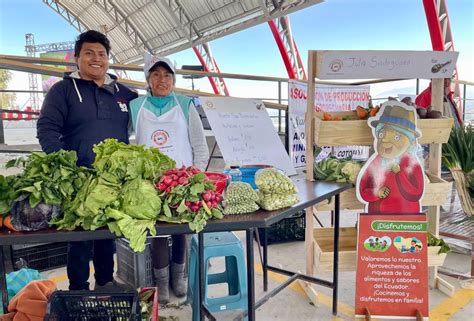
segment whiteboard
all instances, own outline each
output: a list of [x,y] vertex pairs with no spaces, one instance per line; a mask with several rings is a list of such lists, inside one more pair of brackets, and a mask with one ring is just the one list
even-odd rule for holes
[[262,101],[253,99],[228,97],[198,97],[205,112],[225,162],[231,165],[235,162],[239,162],[242,165],[250,165],[261,164],[270,165],[282,170],[288,175],[295,175],[296,172],[273,123]]

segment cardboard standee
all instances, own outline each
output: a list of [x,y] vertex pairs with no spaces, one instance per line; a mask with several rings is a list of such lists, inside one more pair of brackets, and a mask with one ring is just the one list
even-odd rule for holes
[[365,211],[369,213],[412,213],[421,211],[421,199],[424,193],[424,176],[422,166],[417,156],[417,152],[419,148],[418,139],[421,135],[416,123],[417,116],[415,108],[396,101],[389,101],[384,103],[375,117],[371,117],[366,121],[372,129],[375,151],[362,168],[357,178],[356,189],[358,200],[365,205]]

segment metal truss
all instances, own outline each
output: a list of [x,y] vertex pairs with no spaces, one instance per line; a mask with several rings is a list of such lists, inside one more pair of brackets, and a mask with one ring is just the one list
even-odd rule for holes
[[[39,110],[40,106],[39,105],[38,86],[37,81],[37,75],[36,75],[32,73],[28,73],[29,84],[30,94],[30,103],[33,110]],[[31,57],[35,57],[35,52],[34,35],[30,33],[29,33],[25,35],[26,44],[25,48],[27,53],[27,56]]]
[[[423,0],[423,4],[425,12],[433,50],[438,51],[454,51],[454,45],[450,22],[446,2],[445,0]],[[463,114],[462,110],[463,110],[462,102],[460,92],[460,87],[458,83],[455,84],[454,96],[458,109],[456,110],[456,114],[459,121],[461,124],[463,121],[461,115]],[[455,80],[458,80],[458,72],[456,66],[453,76]]]
[[[195,53],[203,67],[205,72],[210,72],[221,73],[214,58],[213,57],[209,43],[205,43],[200,45],[193,47]],[[229,93],[227,87],[223,78],[217,77],[208,77],[214,92],[216,94],[227,96],[229,96]]]
[[294,79],[306,80],[306,73],[294,39],[292,35],[289,19],[286,15],[273,20],[268,21],[269,26],[276,42],[286,68],[289,78]]
[[64,7],[56,0],[43,0],[44,5],[45,4],[60,15],[61,16],[72,26],[81,33],[87,30],[89,30],[88,29],[82,21],[68,10],[68,9]]
[[[182,32],[187,32],[186,38],[188,42],[179,41],[164,46],[154,51],[162,55],[167,55],[206,43],[214,39],[236,32],[240,31],[282,16],[287,15],[298,10],[301,10],[315,4],[322,2],[321,0],[301,0],[288,4],[284,0],[270,2],[265,0],[260,0],[260,6],[250,10],[246,10],[242,7],[242,14],[234,17],[235,20],[246,19],[238,24],[233,24],[228,21],[219,22],[208,28],[200,29],[196,28],[196,21],[216,12],[220,10],[224,10],[228,5],[241,2],[235,1],[215,10],[211,13],[193,19],[187,14],[185,9],[178,0],[168,0],[166,3],[168,14],[174,14],[175,20],[184,25],[178,28]],[[164,2],[159,2],[162,6]],[[171,31],[176,33],[176,30]]]

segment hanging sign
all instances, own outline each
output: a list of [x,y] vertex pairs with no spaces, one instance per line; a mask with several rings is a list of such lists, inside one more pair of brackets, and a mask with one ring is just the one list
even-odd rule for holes
[[316,77],[320,79],[396,79],[419,78],[431,79],[434,78],[450,78],[453,73],[459,53],[452,51],[317,51],[317,56]]
[[429,313],[428,296],[427,236],[427,225],[425,213],[413,214],[366,214],[359,214],[358,227],[356,287],[355,310],[356,317],[363,318],[369,313],[373,318],[404,319],[416,319],[417,311],[419,311],[426,321]]
[[[306,162],[305,123],[305,114],[307,106],[307,85],[305,82],[289,80],[289,95],[288,108],[289,126],[290,156],[295,168],[300,168],[305,167]],[[357,106],[367,107],[369,99],[369,86],[323,85],[317,84],[315,92],[315,111],[336,112],[355,110]],[[326,157],[332,154],[336,157],[341,158],[367,159],[369,154],[369,147],[365,146],[339,146],[334,148],[328,147],[330,152],[324,155]]]

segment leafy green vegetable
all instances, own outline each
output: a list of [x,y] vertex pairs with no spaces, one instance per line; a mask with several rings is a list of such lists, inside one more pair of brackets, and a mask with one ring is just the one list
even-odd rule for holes
[[0,216],[5,214],[9,212],[11,209],[12,204],[14,199],[14,190],[11,186],[14,179],[14,176],[8,176],[6,177],[2,175],[0,175]]
[[50,205],[62,206],[72,200],[84,182],[90,174],[90,170],[76,165],[77,157],[75,151],[68,151],[60,150],[60,151],[48,154],[41,152],[33,152],[29,157],[16,159],[8,162],[6,167],[18,166],[24,168],[23,173],[15,176],[10,176],[4,179],[0,179],[0,189],[2,192],[0,199],[0,213],[4,213],[9,211],[14,200],[23,195],[28,195],[30,205],[33,209],[41,202]]
[[131,217],[138,219],[149,219],[156,220],[156,218],[161,209],[161,200],[153,184],[149,181],[140,178],[136,178],[125,183],[122,189],[122,210]]
[[474,212],[474,128],[472,124],[458,128],[453,128],[448,141],[442,148],[442,158],[443,164],[449,168],[452,173],[455,180],[456,188],[460,198],[462,207],[464,211],[468,216],[472,216]]
[[96,176],[86,181],[75,197],[67,206],[62,217],[54,222],[59,228],[72,229],[80,226],[87,230],[93,230],[106,226],[116,235],[125,237],[130,240],[131,248],[135,251],[144,251],[147,233],[156,234],[155,227],[156,219],[161,209],[161,199],[153,184],[154,180],[158,179],[162,172],[175,166],[175,162],[155,148],[145,149],[143,145],[128,145],[112,139],[108,139],[93,147],[96,157],[93,166]]
[[440,246],[440,251],[439,249],[438,254],[446,253],[450,252],[451,248],[449,246],[443,239],[439,239],[434,236],[430,233],[429,232],[427,236],[428,242],[428,246]]
[[471,173],[474,169],[474,130],[473,125],[470,124],[466,126],[452,129],[448,142],[442,146],[442,162],[450,169],[461,169],[466,173]]
[[97,171],[100,176],[105,173],[116,176],[120,180],[129,180],[139,177],[154,181],[166,170],[175,167],[175,161],[167,156],[161,153],[158,149],[152,148],[145,149],[144,145],[129,145],[118,141],[114,139],[107,139],[93,147],[96,157],[93,166]]
[[155,220],[143,220],[135,219],[131,217],[123,212],[112,208],[108,208],[105,213],[108,218],[113,220],[113,226],[108,228],[118,236],[123,236],[130,241],[130,246],[134,251],[139,252],[144,251],[145,247],[146,238],[149,232],[152,236],[156,236]]

